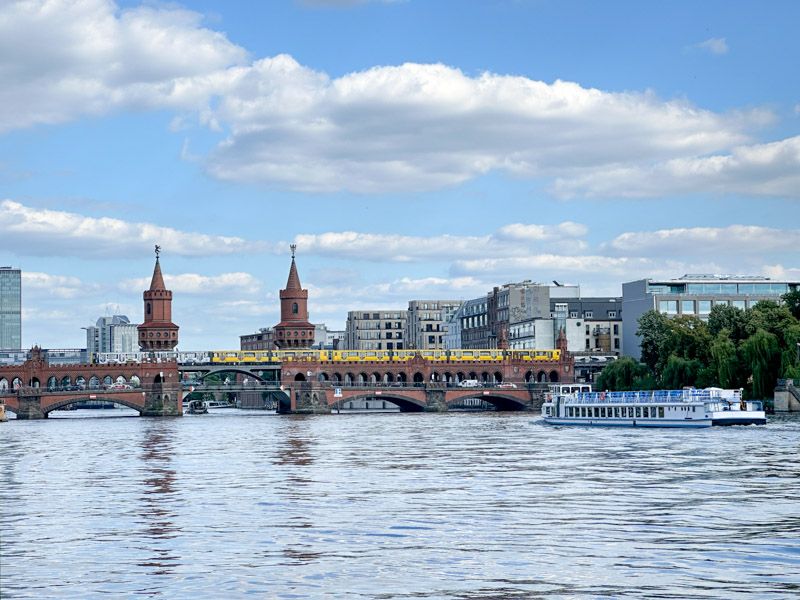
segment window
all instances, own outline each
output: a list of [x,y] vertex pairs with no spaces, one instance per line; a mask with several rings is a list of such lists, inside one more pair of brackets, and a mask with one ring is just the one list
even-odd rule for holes
[[606,409],[605,407],[601,407],[600,410],[600,416],[604,418],[606,417]]
[[608,311],[608,317],[611,318],[616,318],[617,314],[616,311]]
[[297,303],[293,303],[292,306],[292,314],[298,314],[299,310],[298,304]]
[[700,300],[697,302],[698,308],[698,314],[703,315],[708,315],[711,311],[711,300]]
[[647,407],[643,407],[643,417],[645,418],[649,418],[649,408]]
[[585,311],[584,314],[584,318],[593,318],[593,311]]
[[677,314],[677,300],[659,300],[659,312],[666,314]]
[[615,418],[619,418],[620,414],[620,410],[619,407],[614,407],[614,416]]
[[664,418],[664,408],[663,406],[659,406],[658,409],[658,418]]
[[695,305],[694,300],[681,300],[681,314],[695,314]]
[[614,335],[618,335],[619,333],[619,326],[618,324],[614,324],[613,327],[613,333]]
[[578,318],[578,312],[576,311],[571,311],[570,314],[570,318]]
[[641,407],[637,407],[639,406],[635,407],[635,416],[636,418],[640,418],[641,416]]
[[146,312],[149,316],[151,313],[151,305],[152,304],[148,303],[146,305]]

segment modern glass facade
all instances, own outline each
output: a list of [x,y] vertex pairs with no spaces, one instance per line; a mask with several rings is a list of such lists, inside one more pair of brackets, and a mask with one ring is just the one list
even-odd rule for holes
[[0,270],[0,349],[18,349],[22,348],[21,327],[21,270],[3,266]]
[[800,281],[776,281],[760,276],[706,275],[686,275],[680,278],[665,280],[640,280],[623,284],[623,345],[625,354],[636,358],[640,356],[639,340],[635,333],[638,328],[638,318],[647,311],[655,309],[668,316],[687,315],[707,319],[713,306],[726,305],[741,309],[747,309],[764,300],[779,300],[781,295],[800,288]]

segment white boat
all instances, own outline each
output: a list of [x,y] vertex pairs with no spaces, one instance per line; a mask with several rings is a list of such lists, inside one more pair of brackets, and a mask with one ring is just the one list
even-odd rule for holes
[[744,401],[740,390],[723,390],[719,388],[700,389],[689,388],[680,390],[665,390],[618,392],[592,392],[580,391],[565,393],[558,389],[553,390],[541,409],[545,423],[557,425],[572,425],[700,428],[715,425],[754,424],[766,424],[766,417],[760,402]]
[[214,400],[208,400],[206,404],[207,409],[211,410],[235,408],[235,405],[225,402],[221,402]]

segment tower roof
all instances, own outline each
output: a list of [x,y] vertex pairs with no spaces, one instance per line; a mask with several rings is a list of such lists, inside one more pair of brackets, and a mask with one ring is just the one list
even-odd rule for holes
[[294,257],[293,256],[292,260],[285,290],[298,291],[302,289]]
[[157,257],[151,282],[149,290],[152,291],[161,290],[165,290],[165,287],[158,257]]

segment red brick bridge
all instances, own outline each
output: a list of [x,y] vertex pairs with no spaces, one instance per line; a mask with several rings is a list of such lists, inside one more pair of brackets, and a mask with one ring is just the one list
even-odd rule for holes
[[21,365],[0,366],[0,396],[8,410],[16,413],[18,419],[35,419],[46,418],[50,412],[73,403],[92,400],[102,400],[117,403],[134,409],[144,416],[172,416],[182,414],[182,394],[179,382],[178,364],[174,362],[145,362],[108,365],[92,364],[50,364],[46,362],[40,349],[35,346],[31,352],[31,358]]

